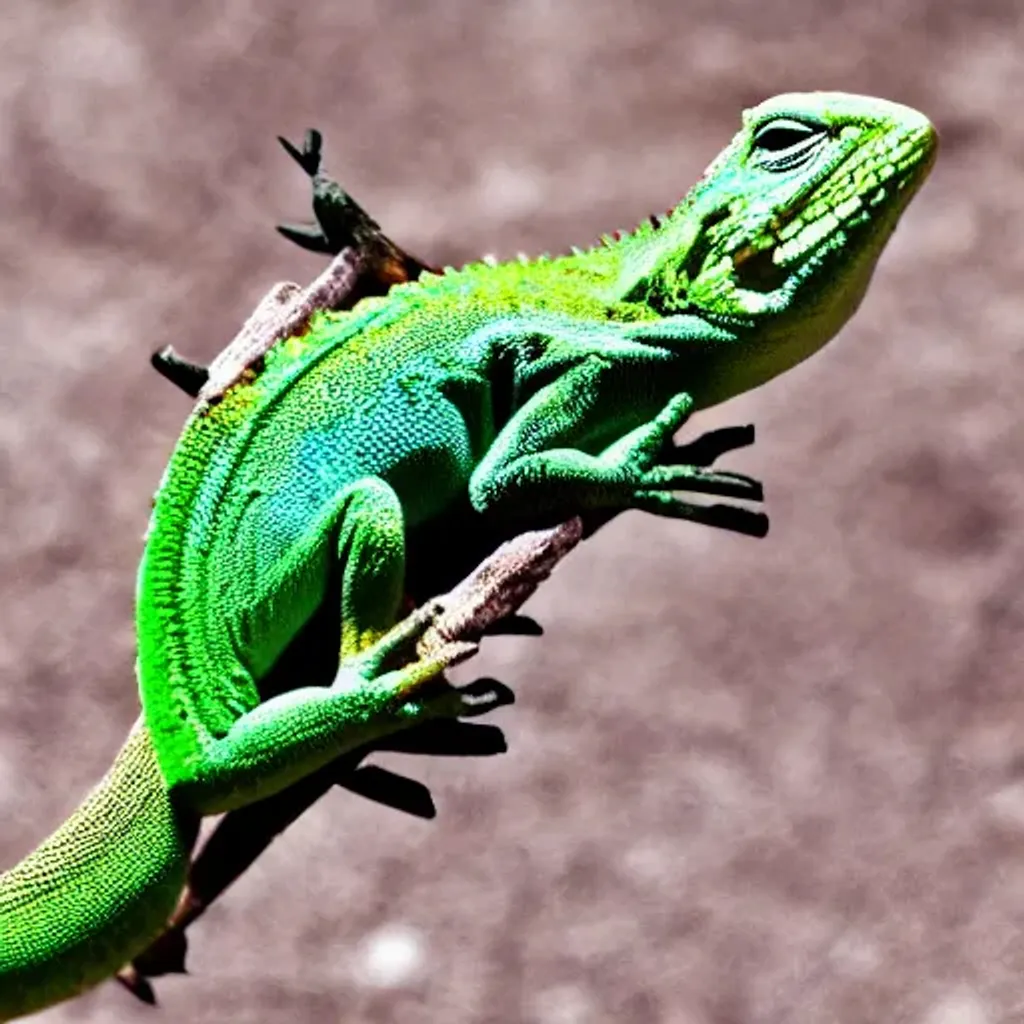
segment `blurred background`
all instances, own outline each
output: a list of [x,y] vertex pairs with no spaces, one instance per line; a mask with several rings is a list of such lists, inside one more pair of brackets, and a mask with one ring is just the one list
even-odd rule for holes
[[[467,676],[490,671],[518,689],[519,705],[497,715],[512,750],[484,762],[382,760],[431,784],[439,818],[420,822],[333,792],[270,850],[192,933],[191,977],[158,982],[161,1021],[471,1022],[475,1024],[743,1024],[808,1021],[980,1024],[1024,1020],[1024,353],[1024,9],[1017,0],[636,0],[460,0],[363,3],[227,0],[142,5],[122,0],[6,0],[0,24],[0,865],[12,864],[60,821],[105,768],[136,712],[132,618],[134,574],[152,494],[189,402],[148,367],[149,353],[168,343],[203,361],[214,355],[273,281],[310,279],[324,263],[276,238],[274,222],[308,217],[307,182],[273,139],[322,128],[331,170],[403,246],[436,263],[568,248],[672,205],[738,128],[740,110],[780,91],[825,88],[874,93],[921,107],[944,137],[938,167],[891,242],[861,313],[825,353],[765,388],[699,418],[693,431],[755,420],[758,445],[724,461],[766,480],[773,532],[763,542],[633,514],[576,551],[528,608],[548,629],[545,638],[492,640]],[[158,1018],[110,984],[39,1020],[128,1022]]]

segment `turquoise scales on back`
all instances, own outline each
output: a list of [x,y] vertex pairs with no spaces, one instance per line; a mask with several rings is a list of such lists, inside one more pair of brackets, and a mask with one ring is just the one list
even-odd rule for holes
[[[422,618],[399,625],[408,533],[417,523],[443,521],[460,503],[497,524],[548,520],[586,509],[637,509],[700,522],[700,508],[680,495],[688,490],[754,498],[758,486],[746,477],[673,462],[671,438],[693,412],[760,385],[824,346],[857,309],[888,236],[933,163],[937,136],[925,116],[895,103],[834,93],[780,96],[746,113],[741,131],[679,206],[662,222],[573,255],[430,274],[343,313],[318,315],[306,333],[276,345],[260,365],[229,386],[205,392],[185,427],[158,491],[139,575],[137,610],[139,672],[144,718],[100,787],[54,836],[0,880],[0,1016],[6,1019],[64,999],[103,979],[145,946],[168,917],[181,886],[197,815],[223,811],[280,791],[346,750],[430,716],[459,714],[464,708],[449,694],[428,700],[421,689],[442,666],[429,662],[389,671],[386,657],[423,626]],[[258,685],[289,641],[325,599],[331,578],[340,579],[341,653],[333,687],[303,685],[261,702]]]

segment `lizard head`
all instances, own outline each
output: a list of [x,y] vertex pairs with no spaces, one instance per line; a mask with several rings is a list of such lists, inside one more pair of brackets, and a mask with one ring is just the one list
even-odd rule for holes
[[702,179],[660,226],[637,238],[624,260],[623,298],[644,303],[660,318],[691,314],[743,343],[725,347],[699,404],[708,405],[759,384],[796,364],[825,344],[857,309],[878,259],[899,218],[934,163],[938,135],[925,116],[908,107],[874,98],[824,92],[778,96],[745,113],[741,131],[707,169]]

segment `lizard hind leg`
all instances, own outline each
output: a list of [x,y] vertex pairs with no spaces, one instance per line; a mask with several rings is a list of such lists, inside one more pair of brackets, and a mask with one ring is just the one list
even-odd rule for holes
[[386,482],[378,478],[366,478],[355,485],[337,525],[336,536],[337,560],[342,569],[340,661],[343,665],[377,643],[398,621],[404,593],[405,573],[405,534],[403,510],[397,494]]
[[436,695],[424,696],[424,686],[467,653],[469,645],[454,644],[423,659],[409,661],[416,641],[440,613],[436,605],[427,605],[396,624],[403,591],[405,563],[404,522],[400,500],[391,487],[379,478],[367,478],[350,485],[339,496],[333,512],[333,528],[326,531],[327,557],[337,559],[341,574],[341,655],[337,674],[331,686],[301,686],[268,699],[237,718],[223,737],[206,736],[200,760],[178,784],[179,795],[202,813],[217,813],[245,805],[283,790],[347,751],[429,718],[457,716],[466,712],[459,691],[441,687]]

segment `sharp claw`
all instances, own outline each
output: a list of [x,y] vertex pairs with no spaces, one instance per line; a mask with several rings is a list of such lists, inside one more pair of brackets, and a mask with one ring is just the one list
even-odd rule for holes
[[693,490],[711,494],[717,494],[724,497],[734,497],[754,501],[762,501],[764,496],[762,483],[755,479],[741,474],[722,471],[708,474],[703,480],[694,481],[694,487],[684,481],[680,485],[681,490]]
[[303,153],[292,144],[289,140],[282,136],[278,135],[277,139],[280,144],[293,159],[302,166],[304,161]]
[[309,129],[305,134],[302,151],[282,136],[277,136],[279,142],[285,150],[303,169],[310,177],[314,177],[319,171],[322,153],[322,138],[321,133],[314,129]]
[[153,1006],[157,1004],[156,994],[150,981],[135,968],[133,964],[128,964],[114,975],[118,982],[128,991],[143,1003]]
[[304,136],[303,145],[303,153],[307,160],[304,166],[312,177],[319,171],[322,158],[322,134],[318,129],[308,128]]
[[458,693],[465,709],[462,713],[463,717],[471,717],[487,713],[499,707],[510,705],[515,702],[515,694],[509,687],[497,680],[490,678],[482,678],[459,688]]
[[306,250],[320,254],[335,255],[336,251],[318,225],[300,225],[282,224],[275,227],[278,233],[288,240]]
[[706,519],[702,517],[700,521],[709,525],[757,538],[763,538],[769,531],[769,517],[763,513],[756,513],[748,510],[726,505],[716,505],[708,507]]
[[724,472],[674,476],[671,471],[672,467],[656,467],[643,488],[686,492],[755,501],[763,501],[763,485],[755,479],[738,474]]
[[766,514],[729,504],[703,505],[688,503],[665,491],[654,490],[635,493],[632,507],[660,516],[678,519],[731,531],[758,538],[766,536],[769,528],[769,520]]
[[168,345],[163,349],[153,353],[150,360],[152,365],[158,372],[192,397],[196,397],[210,376],[207,368],[183,359],[176,353],[172,346]]
[[727,497],[734,497],[747,500],[760,502],[764,500],[764,492],[762,483],[755,479],[738,474],[728,473],[723,472],[708,480],[706,490],[701,487],[690,487],[684,484],[680,489],[685,490],[691,489],[697,491]]
[[687,464],[706,467],[711,465],[725,453],[752,445],[755,441],[755,428],[753,424],[720,428],[709,432],[688,443],[670,447],[660,464]]
[[188,941],[184,931],[172,926],[127,966],[124,972],[133,972],[143,981],[148,978],[171,974],[187,974],[186,960],[188,949]]

